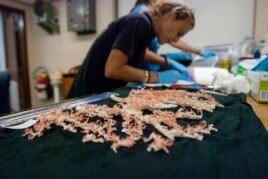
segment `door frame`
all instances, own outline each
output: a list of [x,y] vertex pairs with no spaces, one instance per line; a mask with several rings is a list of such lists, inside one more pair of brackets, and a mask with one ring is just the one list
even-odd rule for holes
[[[22,18],[23,24],[22,26],[18,26],[18,30],[15,35],[17,40],[16,41],[16,46],[18,55],[18,64],[21,64],[21,72],[19,72],[19,75],[22,75],[21,80],[22,81],[18,81],[19,87],[21,92],[19,98],[24,102],[21,102],[20,106],[21,110],[31,108],[31,97],[30,88],[29,73],[28,60],[27,47],[26,20],[25,15],[25,11],[11,7],[0,5],[0,9],[2,12],[2,14],[7,13],[14,13],[18,14]],[[7,70],[9,64],[8,60],[7,37],[3,40],[5,41],[5,46]],[[5,20],[3,16],[3,25],[5,26],[5,23],[4,25]],[[4,27],[4,32],[6,35],[5,27]]]

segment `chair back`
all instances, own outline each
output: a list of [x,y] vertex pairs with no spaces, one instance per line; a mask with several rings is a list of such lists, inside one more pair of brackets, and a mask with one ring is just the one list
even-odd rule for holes
[[11,112],[10,111],[10,100],[9,95],[10,79],[10,74],[6,71],[2,71],[4,72],[0,72],[0,115],[7,113]]

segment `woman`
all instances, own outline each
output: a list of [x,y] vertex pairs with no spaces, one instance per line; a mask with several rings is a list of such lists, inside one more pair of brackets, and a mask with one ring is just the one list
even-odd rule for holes
[[[195,21],[192,11],[186,6],[179,3],[164,2],[160,2],[155,4],[152,8],[151,14],[147,13],[141,14],[133,14],[125,16],[111,23],[108,27],[96,40],[89,51],[69,93],[68,98],[76,97],[113,90],[119,87],[125,86],[127,82],[152,83],[175,83],[181,75],[178,71],[174,70],[174,66],[167,61],[154,61],[155,59],[149,54],[145,53],[146,49],[149,45],[152,39],[157,36],[160,44],[175,42],[179,39],[194,27]],[[150,72],[146,70],[138,69],[139,65],[143,62],[143,58],[147,63],[156,62],[162,67],[165,67],[171,69],[163,72]]]
[[[190,64],[192,57],[189,53],[193,53],[201,56],[205,58],[210,58],[216,56],[216,53],[212,51],[203,50],[201,49],[195,48],[189,45],[181,40],[176,41],[178,42],[173,42],[169,44],[174,47],[184,51],[188,53],[166,53],[161,56],[158,57],[160,61],[160,59],[168,58],[170,60],[175,60],[170,63],[174,63],[177,66],[179,71],[185,74],[189,74],[188,70],[184,65],[188,66]],[[134,6],[131,10],[131,13],[142,13],[148,11],[149,9],[157,0],[141,0],[137,0]],[[154,38],[151,43],[148,50],[157,54],[160,45],[157,38]],[[143,69],[148,69],[152,71],[159,71],[160,67],[158,65],[145,63],[141,65],[142,70]],[[161,0],[163,1],[171,1],[173,0]],[[176,62],[181,62],[182,64],[178,63]]]

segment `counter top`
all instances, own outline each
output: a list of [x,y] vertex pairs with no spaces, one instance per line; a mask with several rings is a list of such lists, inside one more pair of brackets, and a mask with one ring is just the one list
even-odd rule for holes
[[267,131],[268,131],[268,103],[259,103],[252,98],[251,96],[247,96],[247,103],[249,103],[253,109],[256,114],[260,119]]

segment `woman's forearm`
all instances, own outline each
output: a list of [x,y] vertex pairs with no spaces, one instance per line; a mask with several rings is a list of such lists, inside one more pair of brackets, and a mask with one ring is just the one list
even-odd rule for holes
[[178,48],[184,51],[196,54],[200,54],[200,49],[196,48],[193,47],[189,45],[181,40],[178,41],[174,43],[171,43],[171,44],[173,47]]
[[[146,78],[146,74],[145,70],[143,70],[127,65],[128,58],[124,53],[119,50],[115,49],[113,49],[110,54],[106,63],[105,68],[105,77],[110,78],[116,80],[120,80],[130,82],[137,82],[141,83],[145,82]],[[158,82],[158,78],[157,74],[153,72],[149,72],[149,77],[147,82],[154,83]]]
[[145,59],[144,59],[146,63],[152,64],[156,64],[160,65],[161,68],[166,68],[167,65],[166,65],[164,57],[157,54],[153,52],[148,49],[147,49],[145,53]]

